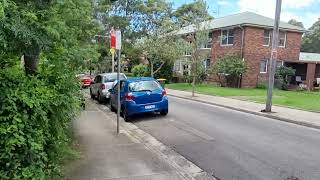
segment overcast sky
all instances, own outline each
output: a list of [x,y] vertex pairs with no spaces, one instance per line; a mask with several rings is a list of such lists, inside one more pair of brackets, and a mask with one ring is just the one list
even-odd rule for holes
[[[205,0],[209,7],[209,11],[212,16],[216,17],[220,17],[241,12],[248,11],[254,12],[268,17],[274,18],[276,0]],[[282,9],[281,20],[286,22],[292,18],[297,20],[303,22],[304,26],[307,28],[311,27],[314,22],[320,17],[320,0],[282,0]],[[185,3],[192,2],[194,0],[167,0],[174,3],[175,8]]]

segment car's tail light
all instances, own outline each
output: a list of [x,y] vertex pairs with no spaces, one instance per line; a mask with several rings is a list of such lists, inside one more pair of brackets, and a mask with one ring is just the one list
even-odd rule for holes
[[162,96],[166,96],[167,94],[165,89],[163,89],[162,92]]
[[101,89],[105,89],[106,88],[104,84],[101,84]]
[[130,101],[134,99],[134,97],[132,93],[126,93],[125,97],[126,101]]

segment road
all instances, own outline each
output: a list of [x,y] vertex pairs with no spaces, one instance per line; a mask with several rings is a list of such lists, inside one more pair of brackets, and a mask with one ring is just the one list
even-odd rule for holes
[[196,102],[170,97],[170,111],[168,116],[164,117],[157,115],[148,115],[138,116],[133,119],[133,123],[182,155],[212,175],[221,180],[320,180],[320,131],[263,117]]

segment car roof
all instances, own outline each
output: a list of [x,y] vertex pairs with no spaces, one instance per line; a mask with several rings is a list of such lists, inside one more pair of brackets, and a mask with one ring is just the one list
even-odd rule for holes
[[156,80],[154,78],[150,77],[130,77],[132,78],[128,78],[126,81],[130,83],[131,82],[143,81],[147,81]]
[[[104,76],[113,75],[117,75],[117,73],[101,73],[103,74],[99,74],[97,75]],[[124,75],[124,73],[120,73],[120,75]]]

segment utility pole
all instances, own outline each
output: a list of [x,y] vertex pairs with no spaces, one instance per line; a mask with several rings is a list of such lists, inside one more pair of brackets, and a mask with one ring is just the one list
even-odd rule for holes
[[280,16],[281,12],[281,8],[282,0],[276,0],[275,22],[274,25],[273,32],[272,47],[270,60],[269,65],[269,75],[268,88],[267,95],[266,106],[265,110],[262,111],[266,112],[271,112],[272,108],[272,99],[274,84],[274,79],[276,66],[277,52],[278,45],[279,27]]
[[116,33],[116,50],[118,51],[117,66],[117,83],[118,81],[117,90],[117,134],[121,133],[120,132],[119,125],[120,127],[120,112],[121,108],[120,97],[120,84],[121,86],[120,77],[120,66],[121,50],[121,32],[120,30],[116,30],[115,35]]

